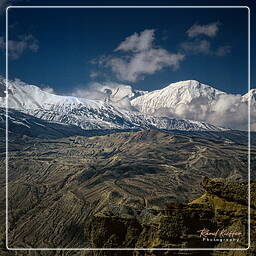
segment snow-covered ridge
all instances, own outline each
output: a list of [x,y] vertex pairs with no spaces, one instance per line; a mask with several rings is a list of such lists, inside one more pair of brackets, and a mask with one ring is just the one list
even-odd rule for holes
[[153,114],[158,110],[164,108],[175,109],[181,105],[188,105],[191,103],[195,103],[199,101],[207,101],[207,104],[214,104],[219,95],[225,94],[225,93],[210,86],[206,85],[194,80],[189,80],[185,81],[181,81],[176,83],[173,83],[166,87],[160,90],[156,90],[151,92],[147,94],[136,98],[131,101],[132,105],[136,107],[144,113]]
[[[49,110],[57,106],[80,105],[96,108],[102,107],[102,102],[94,100],[94,101],[87,99],[70,96],[64,96],[52,94],[45,91],[36,86],[27,84],[21,82],[17,82],[9,81],[8,86],[8,107],[18,110],[34,110],[38,109]],[[5,102],[2,96],[0,99],[0,106],[4,106]]]
[[[86,99],[81,97],[67,96],[56,95],[45,91],[34,85],[29,85],[19,81],[9,81],[8,94],[8,107],[19,111],[48,121],[74,125],[78,126],[84,129],[116,129],[139,128],[143,129],[148,128],[155,128],[171,130],[176,129],[181,130],[198,131],[213,130],[218,131],[224,129],[204,122],[172,118],[165,116],[155,116],[151,113],[147,113],[139,108],[140,111],[131,109],[124,109],[115,104],[111,101]],[[128,98],[135,107],[137,102],[140,103],[142,99],[148,98],[153,103],[153,107],[159,102],[166,107],[181,103],[186,104],[186,102],[193,101],[193,97],[207,97],[214,100],[214,95],[223,93],[212,88],[194,81],[190,82],[191,88],[189,88],[187,81],[176,84],[175,89],[167,87],[163,89],[149,93],[140,92],[136,95],[146,94],[135,98],[135,94],[131,92],[131,88],[127,87],[125,90],[119,91],[117,87],[116,90],[111,92],[112,100],[116,95],[115,102],[124,98]],[[0,107],[5,107],[5,98],[0,96]],[[0,79],[1,88],[3,89],[4,79]],[[172,92],[175,93],[173,97]]]

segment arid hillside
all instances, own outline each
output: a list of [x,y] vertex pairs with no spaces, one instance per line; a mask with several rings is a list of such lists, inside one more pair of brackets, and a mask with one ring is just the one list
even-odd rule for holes
[[[70,247],[83,248],[91,246],[91,238],[86,235],[84,230],[95,216],[113,216],[117,218],[125,218],[132,216],[141,226],[141,221],[150,221],[154,214],[165,209],[167,203],[186,204],[200,197],[204,190],[199,184],[205,176],[213,178],[222,178],[222,183],[240,183],[246,181],[248,172],[247,159],[248,150],[247,145],[225,140],[213,140],[189,134],[170,133],[153,130],[117,133],[102,136],[84,137],[79,136],[54,139],[41,139],[24,136],[20,138],[9,138],[9,181],[8,185],[9,195],[9,247],[63,248]],[[4,194],[5,190],[4,179],[5,161],[4,140],[1,141],[1,232],[4,233],[5,199]],[[256,150],[253,145],[251,149],[252,168],[255,168]],[[62,255],[52,251],[53,255]],[[73,255],[73,251],[66,254]],[[139,247],[145,244],[138,243]],[[41,253],[37,255],[50,255]]]

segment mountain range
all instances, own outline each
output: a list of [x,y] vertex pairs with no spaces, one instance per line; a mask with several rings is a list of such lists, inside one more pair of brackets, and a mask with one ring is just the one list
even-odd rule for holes
[[[171,84],[163,89],[150,92],[133,90],[132,86],[123,85],[119,87],[113,88],[105,86],[100,89],[102,94],[100,99],[92,99],[80,97],[57,95],[46,91],[37,86],[27,84],[17,80],[8,82],[8,108],[16,111],[16,116],[18,112],[54,123],[77,126],[85,130],[102,129],[142,129],[155,128],[167,130],[208,131],[222,131],[227,129],[201,121],[177,118],[177,114],[185,106],[192,109],[195,103],[204,102],[199,106],[213,106],[217,101],[221,95],[227,95],[226,93],[218,90],[194,80],[183,81]],[[5,79],[0,77],[0,107],[5,108]],[[249,99],[255,99],[255,89],[241,97],[241,102],[248,102]],[[2,110],[1,114],[3,119],[4,114]],[[170,116],[170,112],[175,114]]]

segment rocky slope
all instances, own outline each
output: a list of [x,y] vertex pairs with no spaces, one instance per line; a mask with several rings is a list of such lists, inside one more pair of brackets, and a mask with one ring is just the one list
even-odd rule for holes
[[[90,217],[111,212],[118,217],[128,216],[139,211],[149,217],[148,213],[161,210],[167,202],[177,202],[184,203],[197,198],[202,192],[199,182],[204,176],[219,177],[225,178],[226,181],[241,182],[247,180],[247,145],[211,140],[186,134],[166,133],[154,130],[122,133],[91,137],[72,137],[57,139],[19,138],[20,139],[10,137],[9,148],[9,247],[89,247],[89,240],[84,239],[84,224]],[[1,178],[1,195],[4,191],[5,147],[4,140],[1,140]],[[3,225],[5,208],[4,195],[1,200],[1,220]],[[252,145],[252,169],[255,164],[256,149]]]
[[[219,248],[246,248],[248,244],[248,222],[247,193],[248,186],[244,183],[231,183],[221,179],[210,179],[205,177],[201,184],[204,190],[202,195],[189,203],[182,203],[167,202],[163,208],[159,209],[147,209],[140,211],[131,207],[126,209],[121,216],[112,211],[101,212],[93,215],[85,221],[81,239],[85,241],[89,241],[89,246],[93,248],[124,248],[132,248],[128,251],[85,251],[81,252],[73,251],[64,252],[58,251],[49,251],[45,252],[41,251],[34,252],[19,251],[15,252],[2,249],[0,255],[6,256],[17,255],[73,255],[114,256],[160,256],[164,255],[177,256],[183,255],[214,256],[229,256],[233,255],[240,256],[251,256],[256,254],[256,247],[254,238],[256,234],[256,182],[251,182],[251,236],[252,242],[249,250],[235,251],[199,251],[198,250],[192,251],[142,250],[133,250],[133,248],[182,248],[186,247],[197,248],[205,247],[218,249]],[[70,226],[69,232],[74,232],[78,230],[74,225],[72,229]],[[207,235],[205,230],[209,230],[212,234]]]
[[[90,239],[91,246],[96,248],[105,247],[109,248],[113,247],[120,248],[124,247],[135,248],[200,248],[204,247],[213,248],[247,248],[248,244],[248,230],[247,185],[242,183],[225,183],[224,181],[204,178],[202,185],[205,191],[202,196],[187,204],[167,203],[163,210],[147,211],[147,213],[140,213],[139,218],[131,214],[123,217],[117,216],[111,212],[95,215],[91,219],[85,226],[85,236]],[[255,218],[256,208],[256,183],[252,183],[252,200],[251,204],[252,222],[252,240],[255,234],[256,216]],[[126,255],[163,255],[161,251],[146,252],[142,251],[126,252]],[[255,252],[255,240],[252,249],[246,253],[241,252],[235,255],[249,255]],[[112,252],[99,252],[95,251],[93,255],[113,255]],[[187,255],[205,255],[204,253],[194,252],[183,252]],[[170,251],[163,254],[166,255],[184,255],[181,253]],[[208,255],[219,255],[219,252],[208,252]],[[206,229],[210,233],[217,232],[216,234],[207,235]],[[227,252],[220,255],[231,255]]]

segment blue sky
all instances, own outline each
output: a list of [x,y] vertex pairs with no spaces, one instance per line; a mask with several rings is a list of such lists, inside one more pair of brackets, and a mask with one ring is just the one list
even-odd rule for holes
[[[248,75],[247,54],[247,38],[248,34],[247,9],[197,9],[157,9],[9,9],[9,37],[10,43],[9,78],[19,78],[29,83],[53,88],[56,93],[68,94],[79,88],[85,88],[94,82],[113,82],[132,85],[135,89],[150,90],[160,89],[174,81],[193,79],[227,92],[243,94],[247,92]],[[4,58],[4,35],[0,34],[1,64]],[[35,2],[30,1],[24,3],[30,5]],[[0,73],[5,74],[2,68]],[[254,87],[254,78],[251,86]],[[23,4],[20,0],[17,4]],[[35,3],[40,4],[40,0]],[[4,15],[0,15],[2,20]]]

